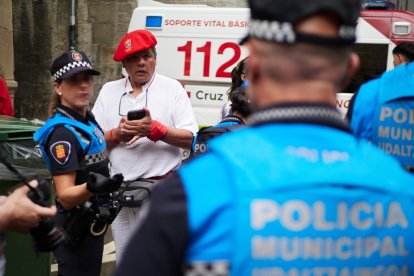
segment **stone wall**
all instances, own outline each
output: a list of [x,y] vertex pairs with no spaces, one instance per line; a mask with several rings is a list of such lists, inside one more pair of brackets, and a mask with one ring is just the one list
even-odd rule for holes
[[17,84],[14,79],[14,65],[13,42],[13,35],[12,12],[12,0],[0,0],[0,76],[2,76],[5,81],[8,88],[9,92],[13,99],[15,91]]
[[45,119],[47,114],[47,110],[50,94],[52,90],[52,84],[50,74],[48,70],[54,56],[63,49],[67,49],[66,36],[66,31],[68,12],[68,5],[69,1],[46,1],[38,0],[34,1],[20,0],[13,0],[13,7],[14,46],[15,62],[15,78],[19,85],[15,97],[15,116],[20,117],[24,117],[29,119],[38,118]]

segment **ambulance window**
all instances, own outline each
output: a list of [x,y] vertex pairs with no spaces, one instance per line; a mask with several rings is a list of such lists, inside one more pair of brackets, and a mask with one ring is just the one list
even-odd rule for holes
[[354,51],[359,55],[360,59],[360,69],[356,73],[350,84],[343,92],[350,93],[354,93],[359,89],[360,85],[368,81],[381,75],[385,70],[386,72],[387,64],[388,44],[356,44],[354,47]]

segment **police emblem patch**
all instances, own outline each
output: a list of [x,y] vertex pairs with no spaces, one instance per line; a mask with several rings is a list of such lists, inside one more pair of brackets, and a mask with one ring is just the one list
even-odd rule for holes
[[50,152],[52,156],[59,164],[64,165],[68,160],[71,153],[71,145],[69,142],[63,141],[59,141],[51,145],[50,150]]
[[79,52],[75,51],[72,51],[72,59],[76,61],[80,61],[82,60],[82,56]]

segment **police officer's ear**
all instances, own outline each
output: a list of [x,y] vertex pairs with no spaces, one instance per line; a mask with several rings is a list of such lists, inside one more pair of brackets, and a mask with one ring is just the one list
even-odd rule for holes
[[352,52],[348,55],[348,58],[345,70],[342,78],[339,82],[339,88],[342,89],[346,88],[350,82],[355,73],[359,68],[360,64],[360,60],[358,55],[356,53]]
[[257,83],[261,78],[260,63],[259,59],[256,55],[254,48],[251,46],[251,42],[250,42],[246,44],[246,45],[249,50],[250,54],[249,56],[250,58],[246,60],[246,64],[245,66],[249,68],[248,72],[247,73],[247,78],[249,81],[249,85],[251,86],[257,84]]
[[53,87],[54,93],[58,94],[59,95],[63,94],[60,92],[60,83],[58,82],[54,82]]

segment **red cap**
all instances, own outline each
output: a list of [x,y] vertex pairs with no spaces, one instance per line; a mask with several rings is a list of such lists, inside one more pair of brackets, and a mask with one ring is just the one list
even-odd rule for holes
[[121,40],[114,55],[113,59],[118,62],[123,60],[127,56],[131,54],[151,48],[157,44],[157,41],[154,35],[150,32],[146,30],[136,30],[126,34]]

